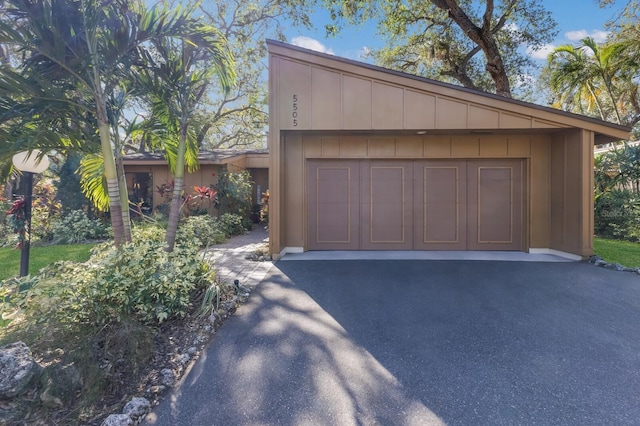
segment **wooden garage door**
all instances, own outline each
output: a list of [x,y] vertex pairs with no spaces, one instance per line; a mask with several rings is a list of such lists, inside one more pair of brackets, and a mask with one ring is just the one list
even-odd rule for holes
[[522,160],[502,160],[424,160],[406,161],[310,160],[308,166],[308,250],[522,250]]

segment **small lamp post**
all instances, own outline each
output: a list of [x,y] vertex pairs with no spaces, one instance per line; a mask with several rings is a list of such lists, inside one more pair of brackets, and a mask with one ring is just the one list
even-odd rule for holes
[[21,250],[20,271],[20,277],[28,275],[30,245],[31,227],[31,215],[32,199],[33,177],[33,173],[43,173],[49,166],[49,161],[47,157],[43,155],[40,160],[38,157],[42,155],[38,150],[34,150],[30,152],[25,151],[15,154],[12,159],[14,167],[24,173],[26,186],[24,199],[25,203],[25,217],[27,228],[27,239],[23,242]]

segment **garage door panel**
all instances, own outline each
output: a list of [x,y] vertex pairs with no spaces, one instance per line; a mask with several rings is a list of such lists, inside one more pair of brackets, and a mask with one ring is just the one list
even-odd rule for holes
[[308,244],[310,250],[346,250],[359,249],[359,231],[358,227],[359,217],[359,166],[357,162],[339,161],[324,161],[322,162],[310,162],[308,183],[309,191]]
[[466,250],[466,161],[433,161],[417,161],[414,166],[415,184],[415,216],[415,231],[414,247],[418,250]]
[[413,186],[413,167],[411,162],[385,161],[374,161],[370,162],[363,162],[361,172],[362,203],[361,207],[363,213],[361,217],[361,248],[367,250],[374,250],[378,249],[387,250],[412,249],[412,232],[413,204],[412,196]]
[[476,160],[456,159],[449,160],[310,160],[308,164],[308,204],[307,249],[315,250],[522,250],[523,208],[523,160],[503,159],[488,159]]
[[471,202],[468,210],[470,215],[469,228],[469,250],[521,250],[522,202],[522,166],[521,161],[507,160],[499,161],[469,161],[469,189]]

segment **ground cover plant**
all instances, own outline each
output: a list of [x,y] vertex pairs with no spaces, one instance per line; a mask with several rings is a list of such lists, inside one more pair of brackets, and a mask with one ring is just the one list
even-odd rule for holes
[[[159,387],[158,371],[167,365],[167,359],[179,341],[189,341],[194,323],[213,324],[221,318],[216,310],[229,311],[221,305],[236,296],[237,290],[232,283],[222,283],[216,280],[214,268],[204,257],[201,249],[223,241],[231,235],[227,232],[241,233],[245,230],[234,225],[242,222],[240,217],[228,214],[222,219],[210,216],[195,216],[183,219],[178,231],[174,252],[167,252],[164,240],[164,227],[156,223],[143,222],[134,227],[132,242],[116,247],[109,242],[94,245],[90,256],[85,245],[86,261],[57,261],[43,267],[39,274],[21,278],[13,277],[0,282],[0,345],[18,341],[26,342],[43,370],[34,388],[20,399],[14,412],[18,420],[36,423],[43,420],[59,424],[99,424],[107,413],[121,408],[123,397],[144,394],[146,389]],[[35,247],[52,251],[73,246]],[[19,265],[19,251],[15,251],[15,266]]]
[[595,254],[601,257],[606,261],[610,263],[617,263],[629,267],[636,267],[640,268],[640,243],[600,238],[594,238],[594,250]]

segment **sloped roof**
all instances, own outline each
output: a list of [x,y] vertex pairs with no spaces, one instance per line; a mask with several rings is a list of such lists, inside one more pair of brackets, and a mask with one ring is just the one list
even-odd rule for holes
[[[268,155],[268,149],[213,149],[211,150],[200,150],[198,157],[199,164],[225,164],[230,160],[245,155]],[[142,153],[125,154],[124,158],[124,164],[165,164],[166,161],[163,153],[159,152],[146,152]]]
[[[332,129],[339,130],[356,130],[349,123],[339,122],[337,116],[361,108],[365,110],[362,115],[366,118],[369,113],[374,118],[357,128],[361,130],[399,130],[430,129],[434,130],[477,129],[497,130],[506,129],[547,129],[580,128],[593,131],[602,142],[629,138],[630,128],[594,118],[467,88],[311,50],[273,40],[267,40],[270,54],[281,61],[271,62],[270,66],[279,66],[280,81],[274,81],[272,87],[280,91],[278,98],[283,104],[271,106],[272,112],[280,116],[273,123],[282,130],[328,130],[325,122],[316,127],[314,116],[307,121],[297,120],[294,129],[290,120],[291,98],[293,93],[304,93],[305,102],[315,107],[310,109],[315,115],[318,106],[323,106],[316,98],[321,98],[328,112],[334,111]],[[361,84],[360,94],[365,93],[365,98],[354,101],[345,94],[345,85]],[[449,117],[441,118],[436,113],[443,108],[456,113]],[[402,115],[390,125],[389,113]],[[406,106],[416,104],[422,108],[419,113]],[[380,126],[374,121],[377,113],[380,118]],[[376,89],[382,102],[376,102]],[[370,113],[366,109],[375,108]]]

